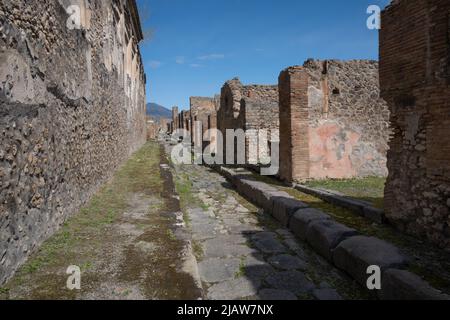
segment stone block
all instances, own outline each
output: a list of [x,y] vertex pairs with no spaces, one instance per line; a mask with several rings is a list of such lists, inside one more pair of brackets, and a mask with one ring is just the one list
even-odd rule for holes
[[359,233],[355,230],[347,227],[331,220],[318,220],[311,223],[307,229],[306,238],[309,244],[320,254],[327,259],[331,261],[332,259],[332,253],[336,246],[344,240],[350,237],[357,235]]
[[311,222],[319,220],[329,220],[330,216],[317,209],[308,208],[306,209],[301,209],[294,213],[293,217],[291,219],[289,227],[292,232],[299,238],[302,240],[306,240],[307,229]]
[[296,211],[303,208],[309,207],[304,203],[291,197],[281,197],[277,196],[272,198],[273,204],[273,209],[272,213],[273,217],[279,221],[284,227],[288,227],[290,222],[291,218]]
[[409,259],[401,253],[399,249],[393,245],[377,238],[362,236],[355,236],[341,242],[336,248],[333,253],[333,262],[338,268],[346,272],[359,282],[362,286],[366,287],[368,278],[367,269],[370,266],[375,265],[380,267],[382,271],[391,268],[402,268],[408,265]]
[[385,300],[450,300],[450,296],[446,295],[434,288],[420,277],[406,270],[388,269],[383,273],[382,280],[382,288],[379,294],[380,299]]

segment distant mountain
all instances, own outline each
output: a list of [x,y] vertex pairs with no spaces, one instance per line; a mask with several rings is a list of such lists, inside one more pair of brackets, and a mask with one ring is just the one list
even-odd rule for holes
[[171,119],[172,117],[172,112],[168,109],[158,104],[154,103],[148,103],[146,107],[147,109],[147,115],[151,116],[159,120],[160,118],[164,118]]

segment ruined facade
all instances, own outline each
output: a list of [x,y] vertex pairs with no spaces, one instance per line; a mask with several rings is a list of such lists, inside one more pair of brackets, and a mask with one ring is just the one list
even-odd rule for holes
[[[131,0],[101,0],[79,1],[51,0],[1,0],[0,5],[0,235],[0,284],[7,280],[14,272],[39,245],[56,231],[71,214],[75,213],[110,176],[119,165],[146,141],[145,110],[145,76],[138,44],[143,37],[135,2]],[[79,19],[73,20],[72,11],[68,10],[70,5],[76,5],[79,10]]]
[[390,142],[390,150],[388,154],[389,175],[385,191],[385,205],[386,215],[391,222],[405,232],[429,239],[441,247],[450,249],[450,86],[450,26],[449,22],[450,2],[446,0],[406,0],[400,1],[396,0],[385,9],[382,15],[382,27],[380,35],[380,72],[382,95],[389,105],[394,136]]
[[[191,134],[192,142],[196,145],[202,146],[202,148],[210,144],[215,151],[216,149],[216,142],[217,136],[213,133],[209,133],[211,134],[205,136],[205,134],[208,130],[217,128],[217,113],[215,99],[208,97],[190,97],[190,104]],[[196,122],[200,122],[202,128],[196,127]]]
[[171,132],[172,132],[176,131],[179,127],[179,108],[177,106],[173,106],[175,107],[172,107],[172,117]]
[[[221,91],[220,102],[220,107],[218,111],[218,118],[217,127],[223,133],[224,139],[224,150],[226,147],[226,130],[231,129],[236,130],[240,129],[247,133],[245,141],[246,149],[245,160],[245,164],[258,164],[259,160],[258,154],[268,156],[270,148],[271,131],[277,131],[279,126],[278,86],[265,85],[243,85],[237,77],[224,84]],[[255,143],[258,147],[253,149],[249,147],[250,139],[258,139],[252,131],[260,129],[264,129],[268,131],[267,145]],[[264,148],[264,150],[258,150],[259,147]],[[235,164],[238,158],[235,155]],[[235,146],[235,154],[237,148]]]
[[280,105],[280,178],[289,181],[301,181],[310,179],[362,177],[367,176],[387,176],[386,157],[389,135],[389,111],[386,103],[380,98],[378,68],[378,62],[363,60],[344,61],[330,60],[325,61],[309,60],[302,66],[291,67],[281,72],[279,79]]

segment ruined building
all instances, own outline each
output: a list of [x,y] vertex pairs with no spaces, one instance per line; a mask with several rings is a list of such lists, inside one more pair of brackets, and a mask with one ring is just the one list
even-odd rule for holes
[[143,39],[137,8],[134,0],[59,0],[1,0],[0,5],[0,251],[0,285],[11,276],[14,272],[39,245],[56,231],[71,214],[75,213],[110,176],[119,165],[146,141],[145,104],[145,76],[138,44]]
[[171,131],[174,132],[179,128],[179,112],[178,114],[179,108],[177,106],[173,106],[175,107],[172,107],[172,116]]
[[397,0],[385,9],[382,15],[382,27],[380,35],[380,74],[382,95],[389,105],[394,136],[390,142],[388,157],[389,175],[385,191],[385,208],[388,219],[399,228],[411,234],[429,239],[441,247],[450,249],[450,86],[450,58],[449,25],[450,2],[446,0]]
[[[190,97],[190,109],[191,129],[190,129],[192,141],[195,145],[202,146],[202,148],[210,144],[215,151],[216,134],[212,133],[205,136],[205,134],[208,130],[217,128],[217,112],[216,107],[215,98],[203,97]],[[201,123],[201,128],[195,126],[197,122]]]
[[389,135],[389,111],[386,103],[380,98],[378,68],[378,62],[365,60],[343,61],[330,60],[326,61],[308,60],[301,66],[290,67],[281,72],[279,79],[280,110],[280,177],[287,181],[301,181],[311,179],[334,178],[346,178],[370,176],[387,176],[386,159]]
[[[278,130],[279,124],[278,87],[267,85],[243,85],[237,77],[224,84],[221,91],[220,102],[220,107],[218,111],[218,119],[217,126],[224,136],[224,150],[227,144],[226,133],[227,129],[239,130],[240,129],[247,133],[245,140],[246,149],[245,160],[245,164],[258,164],[258,154],[264,155],[268,156],[270,149],[270,133],[274,130]],[[250,139],[257,138],[252,134],[252,130],[258,130],[265,129],[269,132],[267,146],[262,146],[264,150],[253,149],[249,148]],[[235,155],[235,163],[239,160]],[[237,145],[237,138],[235,140],[235,147]],[[255,142],[255,145],[259,144]],[[235,148],[235,154],[237,149]]]

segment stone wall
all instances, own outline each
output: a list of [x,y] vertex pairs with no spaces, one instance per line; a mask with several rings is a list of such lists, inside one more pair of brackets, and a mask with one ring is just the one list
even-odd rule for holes
[[81,6],[81,29],[67,28],[69,15],[65,9],[72,1],[2,0],[0,4],[0,253],[0,284],[6,281],[38,246],[56,231],[71,214],[75,213],[110,176],[125,159],[146,141],[145,112],[145,78],[138,43],[142,37],[135,1],[90,0],[73,2]]
[[[346,178],[370,176],[387,176],[386,157],[389,135],[389,113],[387,105],[380,97],[377,61],[358,60],[348,61],[328,60],[324,61],[307,60],[302,67],[293,67],[282,72],[279,85],[282,93],[280,108],[284,111],[282,117],[297,116],[297,119],[281,119],[281,130],[289,130],[281,135],[281,160],[291,157],[292,162],[290,166],[294,172],[284,171],[283,179],[290,181],[295,180],[334,178]],[[299,108],[297,98],[305,93],[299,91],[307,91],[307,108],[300,111],[291,109]],[[294,158],[287,149],[291,147],[296,149]],[[306,73],[308,77],[307,84],[300,73]],[[291,128],[282,124],[291,124]]]
[[390,142],[390,150],[388,154],[389,175],[385,191],[385,208],[388,219],[399,228],[408,233],[431,240],[441,247],[450,249],[450,86],[450,28],[449,20],[450,4],[449,0],[405,0],[395,1],[382,13],[382,29],[380,35],[380,72],[382,95],[389,105],[394,136]]
[[[258,164],[259,160],[258,155],[269,155],[271,131],[277,131],[279,126],[278,87],[269,85],[243,85],[238,78],[234,79],[227,81],[221,89],[220,104],[218,115],[217,127],[224,134],[224,149],[226,146],[226,129],[232,129],[234,130],[241,129],[247,132],[246,143],[246,155],[245,160],[246,164]],[[249,139],[254,139],[252,131],[260,129],[265,129],[269,132],[268,141],[268,145],[263,150],[253,149],[249,149]]]
[[160,125],[156,120],[151,117],[149,117],[147,116],[146,124],[147,128],[147,141],[156,139],[161,129]]
[[175,107],[172,107],[172,131],[176,131],[179,127],[179,108],[177,106],[173,106]]
[[[190,97],[190,110],[191,124],[192,140],[195,145],[200,145],[199,142],[202,141],[205,134],[209,129],[216,129],[217,117],[216,103],[214,98],[204,97]],[[206,138],[210,140],[212,145],[215,145],[216,138],[215,135],[208,135]],[[201,122],[202,126],[201,131],[198,127],[197,131],[195,127],[195,122]],[[202,147],[209,145],[210,143],[206,141],[203,142],[205,143],[201,143]]]

